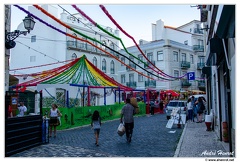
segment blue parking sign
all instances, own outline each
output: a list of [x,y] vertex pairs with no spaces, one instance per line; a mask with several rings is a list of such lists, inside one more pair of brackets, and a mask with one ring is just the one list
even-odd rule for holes
[[187,75],[188,80],[195,80],[195,72],[188,72]]

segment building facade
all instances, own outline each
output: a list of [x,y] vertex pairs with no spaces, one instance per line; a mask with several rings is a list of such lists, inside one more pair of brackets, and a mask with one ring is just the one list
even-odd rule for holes
[[[11,52],[10,64],[11,74],[30,74],[47,70],[62,66],[67,63],[63,61],[74,59],[86,55],[87,59],[93,63],[98,68],[112,78],[117,79],[118,66],[119,62],[109,55],[92,46],[87,43],[62,34],[40,22],[36,20],[35,28],[26,36],[16,38],[16,46]],[[70,15],[63,11],[60,15],[60,20],[71,27],[83,34],[93,38],[101,42],[112,49],[119,51],[118,47],[119,41],[111,36],[102,31],[87,21],[84,17],[79,14]],[[81,35],[63,26],[44,14],[33,6],[29,6],[28,11],[56,28],[79,38],[87,40],[99,47],[107,51],[113,55],[117,56],[115,52],[109,50],[100,44],[92,41]],[[52,5],[41,5],[41,7],[58,19],[58,8]],[[106,26],[100,26],[117,37],[119,37],[119,31]],[[33,79],[27,75],[18,79],[20,83]],[[60,87],[60,89],[53,88],[48,91],[52,94],[56,94],[59,91],[63,91]],[[22,22],[18,27],[18,30],[25,30]],[[35,67],[40,66],[36,68],[27,68],[19,70],[19,68],[26,67]],[[40,65],[52,64],[53,65],[45,66]],[[57,62],[63,62],[59,64],[54,64]],[[101,101],[97,102],[101,105]],[[30,91],[31,87],[28,88]]]
[[[119,78],[120,82],[134,88],[141,89],[154,88],[159,90],[163,90],[170,89],[183,91],[186,90],[205,90],[205,82],[203,78],[201,70],[204,65],[205,59],[204,53],[203,38],[203,32],[201,29],[201,22],[196,20],[190,22],[177,28],[165,26],[163,20],[158,20],[156,24],[152,24],[152,41],[149,42],[144,40],[139,40],[139,45],[141,49],[145,55],[152,63],[166,74],[171,76],[178,77],[182,76],[189,72],[194,72],[196,80],[194,81],[189,81],[186,76],[180,79],[173,81],[167,81],[163,79],[157,79],[156,75],[155,78],[157,80],[152,80],[139,74],[134,73],[131,69],[129,69],[122,65],[119,69]],[[128,57],[137,63],[141,66],[148,70],[149,72],[157,74],[154,70],[148,67],[144,67],[144,63],[136,59],[142,60],[143,62],[147,62],[136,46],[133,46],[126,49],[133,55]],[[124,61],[137,70],[147,75],[152,75],[138,67],[134,66],[126,59],[122,57],[121,60]],[[121,50],[120,54],[121,53],[127,54],[126,50]]]
[[[204,24],[205,31],[206,53],[206,66],[202,70],[206,76],[207,80],[208,107],[212,110],[213,116],[213,128],[216,132],[221,141],[229,142],[229,152],[235,152],[235,141],[236,119],[235,100],[236,86],[235,78],[236,72],[235,68],[236,63],[235,61],[236,57],[235,52],[235,5],[200,5],[201,16],[201,20]],[[222,126],[227,123],[227,130]]]

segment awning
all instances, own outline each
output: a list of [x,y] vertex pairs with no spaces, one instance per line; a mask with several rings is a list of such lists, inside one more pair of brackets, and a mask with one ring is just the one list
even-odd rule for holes
[[223,10],[222,8],[222,13],[218,24],[219,24],[217,29],[216,34],[218,37],[219,38],[235,38],[235,5],[224,5]]
[[17,85],[19,83],[19,79],[10,74],[9,75],[9,86]]
[[206,92],[205,91],[197,90],[188,90],[191,92],[201,94],[205,94]]

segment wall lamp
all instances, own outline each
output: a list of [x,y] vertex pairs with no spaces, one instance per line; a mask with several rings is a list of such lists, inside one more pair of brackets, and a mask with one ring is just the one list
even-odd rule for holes
[[27,16],[23,19],[24,26],[27,31],[24,31],[16,30],[12,32],[7,32],[6,30],[5,35],[5,45],[6,49],[10,49],[15,47],[16,44],[14,40],[20,35],[23,34],[23,35],[27,35],[28,32],[29,34],[31,30],[33,30],[35,23],[35,22],[31,16],[29,15]]

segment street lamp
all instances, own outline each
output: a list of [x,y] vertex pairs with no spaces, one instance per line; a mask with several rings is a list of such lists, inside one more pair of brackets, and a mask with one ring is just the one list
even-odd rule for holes
[[35,23],[35,22],[31,16],[30,15],[26,16],[23,20],[24,26],[27,31],[24,31],[16,30],[12,32],[7,32],[6,30],[5,37],[5,45],[6,49],[10,49],[15,47],[16,44],[14,40],[20,35],[22,34],[25,35],[28,33],[30,33],[30,30],[33,30]]

